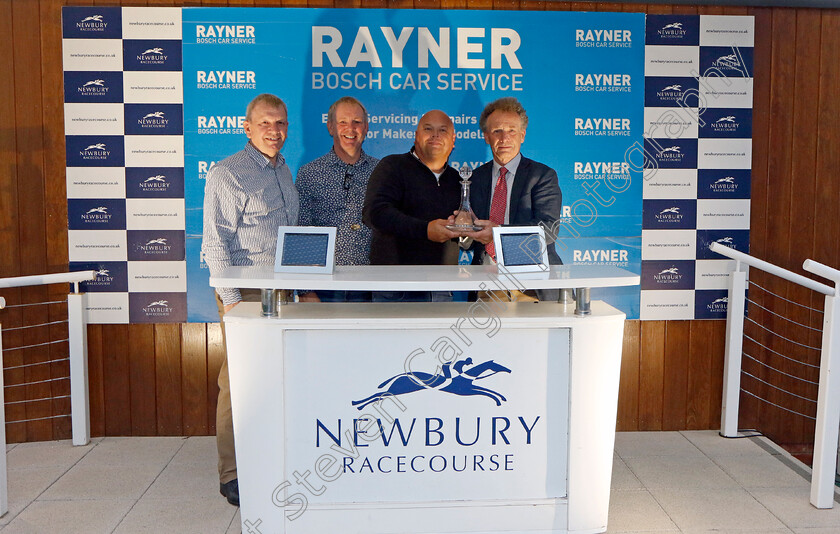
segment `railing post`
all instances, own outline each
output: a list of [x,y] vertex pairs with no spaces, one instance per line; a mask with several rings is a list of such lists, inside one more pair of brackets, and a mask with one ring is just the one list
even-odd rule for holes
[[87,335],[86,323],[84,316],[86,297],[85,293],[70,293],[67,298],[69,339],[68,343],[69,347],[71,394],[72,439],[75,446],[86,445],[90,442],[90,430],[88,370]]
[[738,432],[738,421],[740,394],[745,298],[747,274],[747,267],[736,261],[734,270],[730,273],[728,287],[726,338],[721,417],[721,434],[726,437],[736,437]]
[[[5,409],[0,409],[0,438],[3,448],[0,455],[0,516],[5,515],[8,511],[8,494],[7,471],[6,448],[5,413]],[[3,366],[2,343],[2,331],[0,331],[0,408],[5,407],[4,392]],[[5,307],[5,301],[1,304]]]
[[835,472],[837,463],[838,436],[840,432],[840,341],[837,336],[840,332],[840,296],[825,296],[825,302],[817,409],[810,503],[818,508],[832,508],[834,503]]

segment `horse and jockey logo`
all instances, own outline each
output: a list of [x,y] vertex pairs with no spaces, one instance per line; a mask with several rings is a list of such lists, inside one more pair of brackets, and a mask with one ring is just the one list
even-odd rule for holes
[[468,396],[479,395],[489,397],[499,406],[507,399],[500,393],[474,384],[475,381],[487,378],[501,372],[512,372],[508,368],[491,360],[475,365],[470,357],[465,359],[447,363],[442,366],[441,373],[434,374],[423,372],[414,372],[404,373],[391,377],[377,386],[380,390],[385,389],[363,399],[351,402],[358,410],[385,397],[405,394],[423,390],[437,390],[460,396]]

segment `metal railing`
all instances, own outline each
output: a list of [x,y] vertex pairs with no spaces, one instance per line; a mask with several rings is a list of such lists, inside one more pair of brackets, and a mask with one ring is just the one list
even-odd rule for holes
[[[88,387],[87,348],[87,331],[84,313],[87,295],[79,292],[79,283],[88,280],[94,280],[97,271],[76,272],[7,278],[0,278],[0,289],[64,283],[73,283],[73,289],[67,296],[67,318],[68,334],[67,339],[11,348],[7,350],[32,349],[41,346],[47,347],[57,342],[68,342],[68,356],[60,361],[69,360],[72,439],[74,445],[87,445],[90,440],[90,425]],[[0,516],[8,511],[6,454],[0,454]],[[0,410],[0,440],[5,448],[6,440],[6,423],[4,410]],[[5,389],[3,373],[0,373],[0,406],[5,406]],[[34,325],[25,325],[15,329],[44,327],[65,321],[56,321]],[[2,331],[0,331],[0,369],[3,369],[3,348]],[[0,309],[6,308],[6,301],[0,296]],[[34,402],[53,399],[28,399],[21,402]],[[25,365],[41,365],[54,362],[54,360]],[[42,302],[33,305],[56,304],[53,302]],[[16,384],[8,387],[19,387],[27,384]],[[9,423],[22,422],[27,421],[10,421]]]
[[803,264],[804,270],[835,282],[832,287],[717,243],[710,245],[712,251],[735,260],[735,267],[729,276],[724,375],[721,422],[721,435],[734,438],[738,433],[738,415],[740,398],[747,282],[747,266],[755,268],[825,295],[820,353],[819,378],[816,404],[815,431],[810,500],[811,504],[818,508],[832,508],[834,503],[835,476],[838,458],[838,438],[840,434],[840,325],[840,296],[837,291],[840,286],[840,271],[808,259]]

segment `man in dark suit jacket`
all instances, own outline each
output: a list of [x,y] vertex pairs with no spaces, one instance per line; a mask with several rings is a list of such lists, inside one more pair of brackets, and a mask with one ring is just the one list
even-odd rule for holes
[[[474,239],[472,247],[475,252],[473,263],[487,263],[495,260],[492,244],[492,226],[513,225],[526,226],[543,224],[546,229],[553,229],[562,212],[562,196],[556,171],[543,164],[521,156],[520,147],[524,141],[528,122],[527,114],[519,101],[512,97],[505,97],[488,104],[478,120],[486,142],[491,148],[493,159],[476,169],[472,176],[470,200],[471,206],[484,230],[466,235]],[[546,235],[549,264],[562,264],[561,260],[555,249],[552,232],[548,231]]]

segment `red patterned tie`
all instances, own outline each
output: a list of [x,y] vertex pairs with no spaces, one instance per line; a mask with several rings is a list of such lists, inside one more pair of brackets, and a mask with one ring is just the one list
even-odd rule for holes
[[[507,190],[506,175],[508,171],[505,167],[501,167],[498,180],[494,192],[491,203],[489,218],[490,221],[498,225],[504,224],[505,215],[507,200]],[[496,257],[494,242],[490,241],[485,247],[486,251],[495,261]]]

